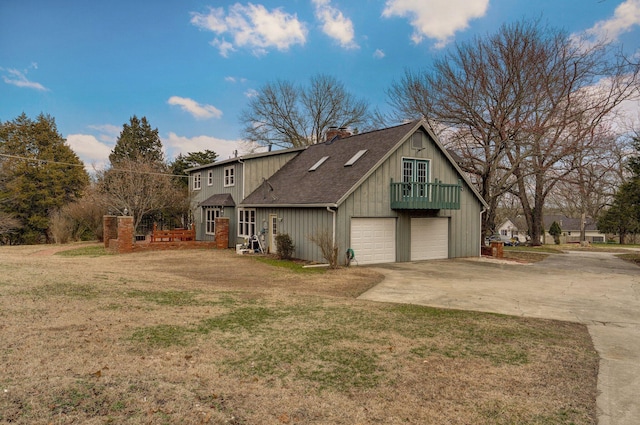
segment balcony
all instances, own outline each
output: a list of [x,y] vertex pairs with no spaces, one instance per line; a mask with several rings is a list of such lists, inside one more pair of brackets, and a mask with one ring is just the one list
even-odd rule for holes
[[436,179],[433,183],[407,182],[409,183],[395,183],[391,180],[391,209],[419,209],[423,210],[428,209],[452,209],[456,210],[460,209],[460,194],[462,190],[462,184],[460,180],[455,184],[446,184],[441,182]]

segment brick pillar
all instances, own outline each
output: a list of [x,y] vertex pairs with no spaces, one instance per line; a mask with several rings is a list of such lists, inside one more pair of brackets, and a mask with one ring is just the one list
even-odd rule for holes
[[117,216],[118,222],[118,253],[129,253],[133,251],[134,237],[133,220],[133,216]]
[[490,246],[492,251],[492,256],[498,258],[503,258],[504,254],[503,255],[504,244],[503,242],[499,242],[493,241],[495,242],[491,242]]
[[105,248],[109,248],[110,240],[118,238],[118,234],[117,217],[110,215],[104,215],[103,218],[103,241]]
[[219,217],[215,219],[215,233],[216,249],[224,249],[228,248],[229,244],[229,217]]

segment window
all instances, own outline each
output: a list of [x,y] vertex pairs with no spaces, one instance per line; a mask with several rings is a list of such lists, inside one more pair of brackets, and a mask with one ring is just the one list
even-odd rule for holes
[[425,197],[427,194],[427,184],[429,180],[429,161],[427,160],[409,159],[405,158],[402,164],[402,182],[407,184],[403,185],[403,196],[412,196]]
[[232,166],[228,167],[224,167],[224,185],[225,187],[230,186],[234,186],[235,184],[235,168]]
[[205,207],[205,233],[209,235],[215,235],[215,219],[221,216],[221,212],[220,209],[212,207]]
[[210,170],[208,172],[207,184],[208,186],[212,186],[213,184],[213,172],[214,171]]
[[358,151],[349,161],[348,161],[343,165],[345,166],[351,166],[363,156],[367,151],[367,149],[366,149]]
[[324,156],[314,164],[308,171],[314,171],[320,167],[329,157],[330,156]]
[[193,176],[193,190],[200,190],[201,188],[201,174],[199,173],[195,173]]
[[238,237],[250,237],[256,234],[256,209],[239,209],[238,226]]

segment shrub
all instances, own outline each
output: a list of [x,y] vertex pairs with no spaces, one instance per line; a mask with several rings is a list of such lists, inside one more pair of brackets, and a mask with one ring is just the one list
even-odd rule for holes
[[279,258],[284,259],[290,259],[292,258],[295,247],[291,238],[288,234],[285,233],[276,235],[276,243],[277,251]]
[[334,244],[331,236],[328,231],[322,231],[324,232],[317,233],[308,237],[310,241],[314,242],[321,250],[323,258],[327,261],[330,267],[334,269],[338,267],[338,246]]
[[548,233],[554,237],[555,244],[559,244],[560,242],[560,236],[562,232],[561,228],[557,221],[554,221],[551,225]]

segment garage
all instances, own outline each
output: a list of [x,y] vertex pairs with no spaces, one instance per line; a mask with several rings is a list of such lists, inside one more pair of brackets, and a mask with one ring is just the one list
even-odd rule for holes
[[448,259],[449,226],[449,222],[448,218],[411,218],[411,253],[410,257],[411,261],[427,260],[432,259]]
[[355,258],[358,264],[371,264],[396,262],[396,218],[351,218],[351,248],[354,250]]

